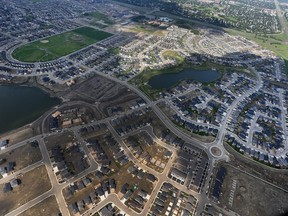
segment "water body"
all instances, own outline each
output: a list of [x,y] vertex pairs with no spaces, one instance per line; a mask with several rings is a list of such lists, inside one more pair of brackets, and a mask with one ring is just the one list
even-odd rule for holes
[[186,68],[181,71],[177,73],[169,73],[157,75],[151,78],[148,82],[148,83],[152,88],[157,89],[168,88],[172,87],[181,81],[186,80],[193,80],[198,81],[202,83],[208,83],[212,82],[216,80],[221,76],[219,72],[216,70],[211,69],[209,70],[197,70],[190,68]]
[[0,134],[8,131],[14,129],[18,128],[32,122],[42,115],[43,113],[61,102],[61,100],[57,98],[52,98],[45,92],[40,89],[35,87],[31,87],[12,85],[7,85],[1,86],[0,84]]

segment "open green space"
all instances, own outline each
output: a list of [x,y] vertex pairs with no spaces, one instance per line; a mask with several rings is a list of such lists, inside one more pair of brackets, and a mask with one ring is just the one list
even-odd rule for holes
[[[288,36],[283,33],[275,34],[261,34],[251,33],[234,29],[230,28],[226,28],[224,29],[227,33],[238,36],[242,36],[251,41],[255,42],[264,48],[265,48],[272,51],[277,55],[285,60],[286,66],[288,68]],[[175,15],[170,14],[162,11],[158,11],[153,13],[153,15],[158,16],[167,16],[171,18],[175,19],[175,24],[181,27],[188,28],[187,23],[190,25],[191,24],[190,28],[192,28],[194,24],[204,26],[202,25],[222,30],[222,28],[214,25],[203,22],[198,21],[189,19]],[[228,21],[235,22],[237,21],[237,19],[233,17],[229,16],[224,16],[223,18],[227,19]],[[194,30],[191,31],[194,33]]]
[[94,22],[99,21],[101,21],[108,25],[110,25],[114,24],[113,20],[109,18],[106,14],[101,13],[97,11],[93,11],[95,12],[85,13],[84,14],[85,17],[90,17]]
[[176,59],[179,64],[180,62],[180,64],[184,62],[185,58],[182,56],[176,51],[171,50],[167,50],[163,52],[162,55],[165,59],[171,59],[169,58]]
[[153,34],[157,29],[143,25],[136,25],[128,29],[130,30],[137,33],[142,32],[148,34]]
[[287,61],[288,61],[288,45],[287,40],[288,42],[288,36],[283,33],[277,34],[260,34],[250,33],[239,31],[232,29],[226,29],[227,32],[233,35],[242,36],[249,40],[256,42],[258,44],[264,48],[265,48],[272,51],[277,55]]
[[44,62],[54,60],[58,58],[69,54],[85,47],[92,44],[107,38],[111,36],[112,34],[94,29],[89,27],[83,27],[76,29],[56,35],[43,39],[24,45],[15,49],[12,54],[12,57],[20,61],[25,62]]

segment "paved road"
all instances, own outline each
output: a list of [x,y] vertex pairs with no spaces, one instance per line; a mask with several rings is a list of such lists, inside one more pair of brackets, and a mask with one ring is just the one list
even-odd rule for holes
[[[229,108],[222,125],[221,126],[220,131],[215,141],[211,143],[205,143],[192,138],[175,126],[171,120],[159,109],[156,102],[151,101],[145,94],[126,81],[122,81],[118,79],[102,73],[96,72],[99,75],[114,81],[124,86],[133,91],[139,96],[143,98],[147,104],[145,107],[150,107],[169,130],[185,141],[201,148],[208,153],[210,161],[210,166],[207,175],[207,179],[200,194],[188,189],[184,186],[180,185],[168,178],[168,173],[177,154],[177,149],[159,140],[154,134],[152,128],[148,126],[141,129],[147,132],[155,140],[161,145],[171,150],[173,154],[162,173],[160,173],[141,163],[134,157],[132,153],[123,141],[124,137],[120,137],[110,124],[110,120],[117,117],[113,116],[96,122],[98,123],[106,123],[114,137],[124,150],[130,159],[132,161],[139,167],[155,175],[158,179],[150,198],[145,206],[143,211],[139,214],[136,213],[123,204],[119,199],[116,194],[111,194],[103,201],[99,203],[93,208],[86,212],[85,215],[96,212],[109,203],[113,203],[123,211],[130,215],[147,215],[148,212],[158,192],[164,182],[168,182],[180,190],[192,195],[198,199],[198,203],[196,211],[198,215],[206,203],[210,203],[206,195],[206,190],[209,186],[209,180],[212,174],[212,169],[216,161],[227,159],[227,153],[223,145],[223,140],[226,133],[227,123],[233,111],[239,104],[242,101],[253,93],[259,90],[262,86],[260,74],[256,73],[258,82],[256,86],[235,100]],[[85,170],[73,178],[64,183],[59,184],[53,171],[47,150],[42,136],[52,135],[54,133],[49,133],[37,136],[30,139],[14,145],[0,152],[1,154],[24,145],[28,142],[36,139],[39,141],[39,145],[43,158],[41,161],[34,164],[14,173],[6,178],[0,180],[0,184],[7,181],[21,173],[27,172],[43,164],[45,164],[52,186],[50,190],[6,215],[17,215],[40,202],[51,195],[55,195],[60,209],[63,215],[70,215],[65,202],[62,192],[63,189],[73,182],[96,170],[98,168],[98,164],[90,153],[85,142],[79,134],[78,129],[83,126],[78,126],[65,130],[73,132],[84,150],[89,160],[90,165],[88,169]],[[274,0],[282,28],[284,33],[288,36],[288,28],[277,0]],[[213,155],[208,150],[212,145],[216,145],[224,152],[218,157]],[[136,111],[132,110],[116,116],[118,117]],[[97,124],[95,122],[86,125],[90,125]],[[34,73],[30,76],[40,75]],[[143,109],[144,107],[138,108]],[[178,18],[178,16],[173,17]],[[92,69],[87,70],[92,71]]]
[[[84,126],[79,126],[68,129],[62,131],[72,130],[86,153],[89,159],[90,163],[90,167],[78,175],[74,178],[62,184],[59,184],[54,173],[50,162],[48,153],[43,140],[40,135],[36,137],[40,141],[39,145],[43,156],[43,161],[45,164],[52,186],[51,190],[33,200],[29,202],[29,205],[23,205],[7,215],[16,215],[26,210],[30,207],[40,202],[49,196],[54,195],[56,196],[59,206],[60,210],[63,215],[69,215],[65,201],[63,197],[62,192],[63,188],[67,187],[69,183],[81,178],[93,171],[97,169],[98,165],[94,159],[91,155],[85,143],[81,137],[78,133],[79,128]],[[154,199],[156,196],[163,182],[169,182],[179,189],[188,193],[194,196],[199,199],[200,195],[197,193],[189,190],[185,187],[178,184],[167,177],[170,168],[173,162],[176,152],[177,151],[166,144],[158,140],[160,144],[172,150],[173,152],[172,158],[170,159],[163,172],[159,173],[152,169],[138,162],[131,152],[116,132],[109,122],[112,119],[117,117],[113,116],[102,120],[96,123],[107,123],[109,129],[112,133],[116,139],[121,145],[131,160],[137,165],[144,170],[149,172],[155,175],[158,179],[158,181],[149,200],[141,214],[146,215],[150,208]],[[175,128],[173,124],[152,101],[145,95],[140,91],[133,86],[125,82],[112,77],[107,77],[123,85],[135,92],[146,101],[147,105],[138,109],[142,109],[150,106],[154,111],[157,115],[170,130],[187,142],[192,143],[197,146],[201,145],[203,149],[207,149],[206,144],[200,142],[192,139],[189,136],[178,129]],[[27,141],[23,141],[22,143],[11,146],[6,151],[16,148],[27,143]],[[134,112],[136,110],[132,110],[122,114],[123,115]],[[153,134],[152,129],[149,130],[147,129],[150,135]],[[50,133],[46,134],[42,134],[45,137],[51,134]],[[89,125],[97,124],[95,123],[90,123]],[[35,139],[35,137],[30,139],[31,141]],[[99,75],[104,76],[103,73]],[[152,136],[155,138],[155,135]]]
[[41,161],[39,161],[22,169],[12,173],[13,174],[9,174],[8,176],[1,179],[0,180],[0,184],[4,184],[4,183],[8,182],[14,178],[15,178],[20,175],[24,173],[28,172],[40,166],[44,163],[42,159]]
[[111,193],[102,201],[98,203],[97,204],[96,206],[90,209],[83,214],[81,215],[84,216],[93,215],[103,208],[104,207],[109,204],[112,203],[117,206],[117,208],[129,215],[139,215],[139,214],[135,212],[130,209],[120,201],[118,197],[115,193]]
[[[64,199],[62,195],[62,189],[59,184],[53,171],[52,172],[52,168],[47,150],[44,143],[43,139],[39,139],[39,146],[42,154],[43,160],[42,158],[42,163],[44,163],[52,186],[50,190],[34,199],[30,201],[13,211],[7,214],[7,216],[12,216],[17,215],[21,213],[31,207],[42,201],[48,197],[52,195],[55,195],[58,202],[59,208],[63,215],[69,215],[68,209],[66,208],[66,204]],[[36,164],[32,165],[35,166],[35,165]]]
[[227,124],[230,117],[231,119],[231,116],[233,112],[237,107],[241,101],[245,100],[247,98],[252,94],[260,90],[263,84],[261,76],[259,74],[254,68],[250,67],[251,70],[256,74],[257,80],[257,84],[251,89],[239,97],[234,100],[232,104],[229,107],[227,111],[227,113],[222,123],[221,129],[220,130],[215,141],[214,142],[217,146],[219,148],[224,152],[227,154],[228,154],[223,145],[223,141],[226,133],[227,131]]
[[[152,109],[158,117],[164,124],[168,129],[176,135],[181,138],[185,141],[203,149],[207,150],[209,145],[193,138],[176,127],[175,126],[167,116],[157,107],[156,103],[152,101],[148,98],[146,94],[145,94],[134,86],[126,82],[102,73],[100,72],[95,72],[99,75],[102,76],[119,83],[125,86],[129,89],[133,91],[143,99]],[[206,154],[209,154],[208,150]]]
[[[90,159],[90,167],[77,175],[75,177],[64,183],[59,183],[53,171],[48,152],[45,145],[43,138],[38,138],[39,144],[40,149],[43,157],[42,161],[40,162],[41,164],[37,163],[34,164],[25,168],[25,171],[34,169],[35,168],[40,165],[45,163],[46,168],[52,187],[50,190],[36,198],[28,202],[20,207],[9,213],[6,215],[13,216],[18,215],[26,210],[31,207],[42,201],[48,197],[52,195],[55,195],[61,212],[64,216],[69,215],[70,215],[65,201],[62,192],[63,189],[69,185],[69,184],[82,178],[88,174],[94,171],[98,168],[98,164],[93,160]],[[17,172],[1,180],[2,181],[6,182],[7,180],[17,176],[19,172]],[[84,150],[85,151],[88,156],[90,154],[89,153],[85,147]],[[16,146],[20,146],[16,144],[10,147],[16,148],[14,147]],[[19,144],[23,145],[23,143],[27,143],[27,141],[25,141]],[[22,173],[24,173],[24,169],[23,168]],[[35,140],[35,138],[33,139],[28,139],[31,140]],[[49,135],[44,135],[47,136]]]
[[37,136],[30,138],[26,140],[22,141],[21,142],[10,145],[4,149],[2,150],[0,150],[0,154],[3,154],[15,149],[22,146],[27,144],[35,140],[37,140],[41,137],[43,136],[41,135],[37,135]]
[[[98,121],[97,124],[102,123],[107,123],[108,128],[127,154],[130,159],[139,167],[155,175],[159,179],[143,211],[138,215],[146,215],[148,212],[163,182],[168,182],[180,190],[192,195],[199,200],[196,212],[200,212],[204,206],[209,201],[205,193],[209,185],[208,180],[203,187],[204,191],[200,194],[190,190],[183,186],[173,181],[167,176],[170,168],[177,153],[178,150],[156,138],[151,127],[145,127],[141,129],[146,131],[163,146],[170,149],[173,153],[171,158],[162,173],[157,172],[149,167],[142,164],[135,158],[129,149],[125,144],[122,137],[121,138],[110,124],[110,120],[133,112],[136,110],[132,110],[125,113]],[[48,153],[43,140],[40,135],[29,139],[31,141],[35,139],[40,140],[39,144],[43,158],[42,162],[45,164],[52,186],[51,190],[29,202],[26,204],[11,212],[7,215],[16,215],[22,212],[41,201],[49,196],[54,195],[56,196],[60,210],[63,215],[69,215],[69,213],[64,199],[62,193],[63,188],[67,187],[72,182],[83,177],[98,168],[98,164],[89,152],[85,142],[78,133],[78,131],[82,126],[78,126],[63,130],[64,131],[73,131],[76,137],[85,151],[90,163],[90,167],[72,179],[62,184],[59,184],[54,173],[50,162]],[[156,114],[169,130],[185,141],[200,147],[207,152],[211,161],[211,165],[206,177],[209,180],[212,173],[212,167],[215,161],[221,159],[225,159],[228,157],[224,154],[220,157],[215,157],[207,151],[210,145],[191,138],[186,134],[174,126],[174,125],[156,105],[157,102],[151,101],[147,96],[132,85],[128,83],[101,73],[98,74],[123,85],[130,89],[144,99],[147,105],[138,109],[142,109],[146,107],[151,107]],[[221,147],[224,135],[225,135],[227,121],[233,110],[239,102],[247,97],[261,87],[261,82],[258,82],[257,86],[235,101],[227,114],[217,140],[211,144],[216,144]],[[4,150],[5,152],[18,147],[27,143],[27,141],[22,142],[14,145]],[[111,198],[114,204],[120,203],[119,199],[111,195],[109,199],[104,203],[108,203]],[[24,169],[30,170],[40,164],[35,164]],[[45,137],[55,133],[49,133],[41,135]],[[131,210],[127,209],[122,203],[123,208],[126,212]],[[258,75],[258,81],[261,81],[261,77]],[[98,208],[94,208],[93,212],[96,212]],[[91,125],[96,124],[95,122],[86,125]]]
[[[150,198],[147,202],[144,209],[141,214],[142,215],[147,215],[147,214],[149,210],[152,205],[152,203],[156,197],[159,190],[164,182],[168,182],[170,183],[177,188],[182,191],[192,195],[199,200],[201,198],[201,199],[205,198],[198,193],[187,189],[187,187],[180,185],[169,178],[168,175],[169,171],[172,166],[172,165],[177,153],[175,147],[174,149],[170,146],[157,139],[158,143],[163,146],[167,148],[167,147],[172,151],[172,155],[165,167],[165,168],[162,173],[160,173],[145,165],[141,163],[137,160],[129,149],[119,136],[112,126],[108,123],[108,127],[118,143],[119,143],[124,150],[125,152],[133,162],[135,164],[142,169],[145,170],[154,175],[158,178],[158,182],[154,188]],[[155,136],[151,130],[152,129],[151,127],[150,131],[146,129],[153,138]]]

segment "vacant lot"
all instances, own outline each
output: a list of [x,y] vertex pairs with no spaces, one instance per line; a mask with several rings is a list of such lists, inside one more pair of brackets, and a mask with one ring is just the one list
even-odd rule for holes
[[46,138],[45,139],[45,143],[47,147],[48,150],[52,149],[54,147],[59,146],[63,146],[68,143],[77,141],[76,140],[76,138],[72,132],[66,132],[62,133],[50,136]]
[[222,193],[223,193],[220,197],[220,204],[222,207],[226,206],[230,209],[242,215],[265,216],[270,216],[283,214],[284,212],[288,210],[288,193],[281,190],[271,185],[266,183],[259,179],[246,174],[242,170],[229,165],[225,163],[224,166],[227,171],[224,181],[222,189]]
[[101,21],[108,25],[112,25],[114,22],[109,18],[110,17],[100,12],[96,11],[89,13],[85,13],[84,16],[85,17],[91,18],[91,24],[95,24],[96,22]]
[[1,164],[1,167],[5,167],[10,162],[14,162],[15,164],[14,171],[17,171],[22,169],[39,161],[42,159],[42,155],[38,146],[36,147],[37,146],[33,147],[30,143],[10,151],[4,154],[0,154],[0,159],[4,159],[7,161],[3,164]]
[[35,216],[52,215],[58,215],[60,212],[58,208],[58,205],[55,196],[50,196],[41,202],[37,204],[29,209],[20,214],[20,216]]
[[184,57],[180,55],[177,51],[167,50],[163,52],[162,55],[165,59],[176,59],[178,63],[182,63],[184,61]]
[[133,105],[134,107],[136,103],[135,100],[140,99],[138,95],[126,88],[126,87],[99,75],[95,75],[95,76],[88,79],[79,85],[73,86],[71,90],[67,91],[67,93],[63,97],[72,101],[78,101],[80,100],[92,104],[96,103],[98,108],[100,112],[99,115],[105,114],[107,116],[111,115],[116,113],[108,113],[110,108],[116,108],[122,111],[128,110]]
[[5,134],[4,136],[0,136],[0,139],[3,140],[8,139],[9,141],[9,145],[12,145],[22,141],[30,138],[33,137],[33,130],[30,128],[24,128],[24,129],[11,133],[7,134],[7,135]]
[[288,170],[286,169],[274,169],[255,161],[249,157],[248,156],[244,156],[241,154],[237,152],[229,145],[225,143],[225,147],[231,155],[230,156],[230,164],[253,175],[272,183],[288,191]]
[[18,176],[18,180],[22,183],[20,185],[9,192],[3,193],[3,188],[4,184],[0,184],[0,201],[1,199],[0,206],[0,215],[4,215],[13,210],[17,208],[31,200],[37,197],[50,189],[51,187],[50,181],[46,170],[45,165],[38,167],[20,176]]
[[22,46],[14,50],[12,54],[13,58],[14,58],[20,61],[27,62],[41,62],[50,61],[69,54],[85,47],[92,44],[107,38],[112,34],[105,32],[101,31],[88,27],[82,27],[80,28],[66,32],[40,40]]

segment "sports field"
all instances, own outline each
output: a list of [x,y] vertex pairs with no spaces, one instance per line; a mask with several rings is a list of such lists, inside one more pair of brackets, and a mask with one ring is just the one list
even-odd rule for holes
[[111,36],[112,34],[94,29],[89,27],[83,27],[67,32],[63,33],[43,39],[24,45],[15,49],[12,54],[12,58],[25,62],[44,62],[54,60],[58,58],[69,54],[85,47],[92,44],[107,38]]

